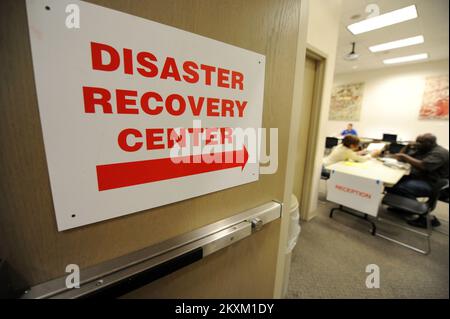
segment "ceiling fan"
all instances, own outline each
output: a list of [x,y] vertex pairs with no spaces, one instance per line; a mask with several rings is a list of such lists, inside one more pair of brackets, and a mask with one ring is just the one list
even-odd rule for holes
[[354,61],[358,59],[360,55],[355,52],[355,42],[352,42],[352,50],[351,52],[344,55],[344,59],[348,61]]

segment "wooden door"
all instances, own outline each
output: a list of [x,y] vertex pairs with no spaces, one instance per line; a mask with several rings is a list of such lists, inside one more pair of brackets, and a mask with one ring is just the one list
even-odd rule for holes
[[[155,0],[150,1],[94,0],[90,2],[185,30],[266,55],[266,73],[263,118],[263,127],[279,127],[279,165],[276,174],[260,176],[260,181],[169,205],[62,232],[57,231],[38,110],[32,64],[25,5],[25,0],[2,0],[0,4],[0,55],[2,63],[0,74],[0,106],[2,113],[0,120],[0,257],[5,259],[32,285],[65,275],[66,264],[77,264],[82,268],[129,253],[227,217],[269,201],[283,199],[289,126],[293,92],[294,72],[300,11],[300,0]],[[255,235],[188,267],[155,282],[129,295],[133,297],[220,298],[232,297],[269,298],[273,296],[280,227],[280,221],[275,221]]]

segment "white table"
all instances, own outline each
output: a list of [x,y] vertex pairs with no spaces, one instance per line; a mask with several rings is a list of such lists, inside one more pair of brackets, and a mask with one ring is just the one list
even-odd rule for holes
[[326,169],[335,171],[347,174],[366,178],[374,180],[380,180],[387,187],[391,187],[395,185],[404,175],[409,175],[409,169],[404,169],[389,167],[384,164],[379,160],[375,159],[371,159],[363,163],[351,162],[339,162],[325,167]]
[[[357,176],[358,177],[369,180],[373,180],[381,182],[384,187],[392,187],[405,175],[409,175],[409,168],[403,169],[395,167],[387,167],[382,161],[375,159],[371,159],[363,163],[351,162],[340,162],[324,167],[330,171],[339,172],[342,180],[346,180],[345,175]],[[373,196],[373,201],[371,200],[370,204],[372,211],[369,211],[368,206],[363,206],[364,208],[361,208],[361,204],[348,206],[349,200],[345,204],[344,200],[340,200],[342,197],[337,197],[333,194],[334,201],[341,205],[337,208],[333,208],[330,212],[330,218],[332,218],[334,211],[339,210],[364,219],[372,225],[372,234],[375,235],[376,229],[375,223],[369,219],[368,215],[376,216],[377,214],[373,212],[373,209],[376,213],[380,204],[375,198],[377,196]],[[346,187],[357,189],[360,185],[357,183],[346,181],[344,183]],[[358,212],[363,214],[362,216],[344,208],[349,207]],[[352,178],[348,178],[348,180],[352,180]],[[352,199],[351,203],[355,203]]]

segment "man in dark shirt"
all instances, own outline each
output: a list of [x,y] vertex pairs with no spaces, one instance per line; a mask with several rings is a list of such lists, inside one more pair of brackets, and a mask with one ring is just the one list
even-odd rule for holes
[[[394,156],[399,160],[411,164],[411,171],[409,175],[404,177],[392,188],[387,191],[411,198],[424,197],[429,197],[431,194],[437,182],[441,179],[449,179],[449,151],[438,145],[434,135],[427,133],[417,137],[416,143],[408,145],[399,153]],[[419,222],[423,224],[423,218]],[[437,218],[434,223],[437,224]]]

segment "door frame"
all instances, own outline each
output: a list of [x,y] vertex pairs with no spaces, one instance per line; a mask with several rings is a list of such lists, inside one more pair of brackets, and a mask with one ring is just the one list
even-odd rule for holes
[[302,197],[299,201],[300,218],[308,220],[313,217],[310,211],[311,203],[311,187],[314,176],[314,168],[316,161],[317,140],[320,132],[320,121],[322,105],[322,98],[326,67],[328,56],[319,50],[306,43],[308,15],[308,1],[302,0],[299,37],[297,48],[297,56],[294,86],[294,91],[291,114],[286,171],[284,194],[283,199],[280,235],[274,291],[274,298],[283,298],[283,286],[285,277],[290,275],[285,273],[286,251],[290,219],[290,205],[294,182],[295,168],[295,162],[297,154],[297,146],[300,123],[299,119],[302,109],[303,91],[303,87],[306,57],[316,60],[317,69],[314,88],[313,104],[312,102],[308,135],[307,155],[305,159],[304,174],[302,182],[303,186],[301,191]]
[[316,73],[314,86],[313,99],[311,109],[307,141],[308,141],[304,168],[303,180],[299,182],[302,184],[301,191],[301,198],[299,198],[299,203],[300,219],[307,221],[314,217],[311,210],[311,204],[314,199],[312,196],[312,191],[313,179],[315,175],[314,172],[316,165],[317,156],[316,155],[318,148],[320,128],[320,121],[322,113],[323,90],[324,84],[325,72],[327,60],[327,55],[315,48],[307,44],[306,57],[316,61]]
[[286,255],[286,250],[288,239],[288,235],[290,220],[290,204],[292,191],[294,183],[295,162],[297,151],[296,149],[300,124],[298,119],[301,113],[301,103],[303,96],[303,87],[305,64],[307,45],[307,41],[309,14],[309,0],[301,0],[300,5],[300,15],[297,42],[294,83],[293,88],[293,94],[291,106],[291,115],[289,124],[288,151],[286,161],[286,169],[284,181],[284,188],[280,228],[280,232],[278,246],[276,270],[273,297],[276,298],[283,298],[283,288],[285,277],[289,275],[285,273]]

